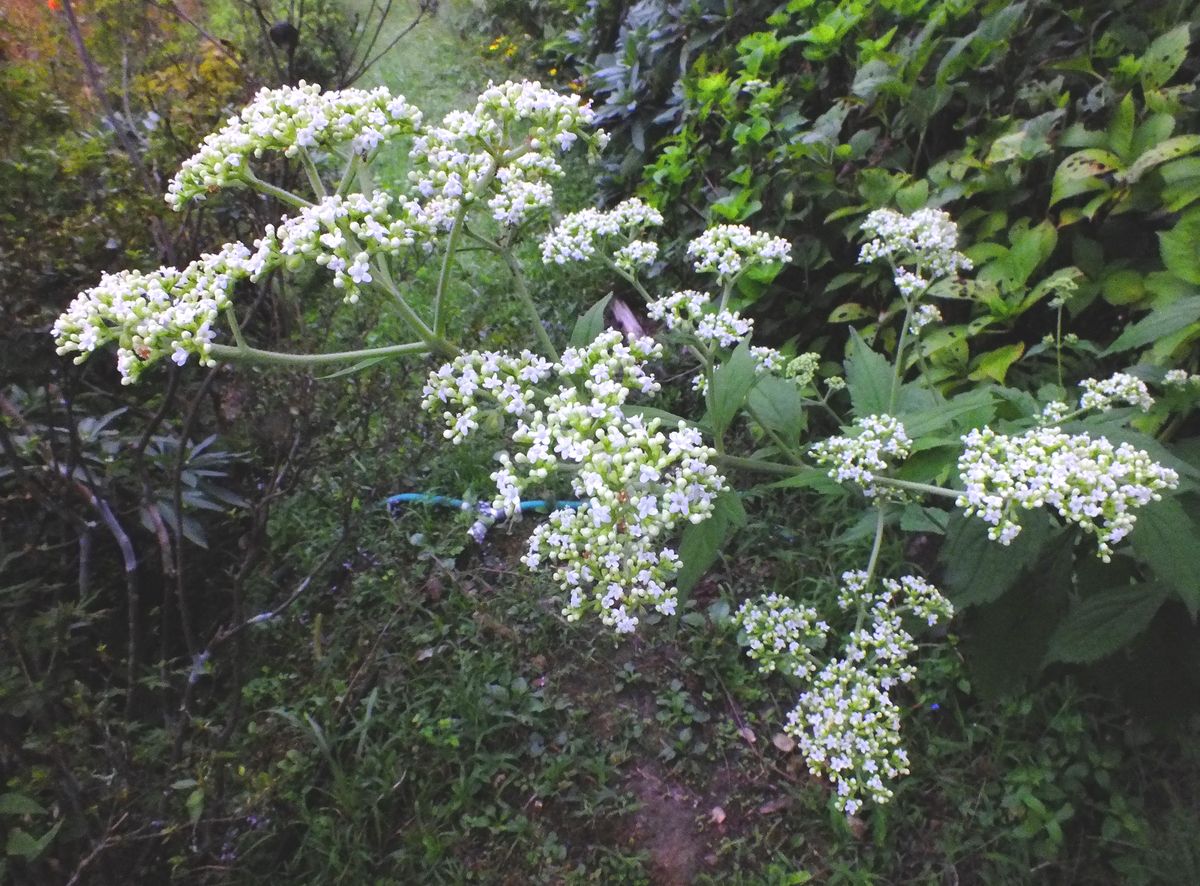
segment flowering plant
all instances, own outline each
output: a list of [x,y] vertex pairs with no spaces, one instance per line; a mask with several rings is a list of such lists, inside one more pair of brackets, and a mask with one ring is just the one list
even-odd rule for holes
[[[82,361],[108,343],[117,345],[117,369],[131,383],[159,359],[304,366],[410,355],[433,355],[422,406],[440,418],[453,445],[486,428],[510,442],[491,477],[496,490],[471,532],[480,540],[495,521],[517,518],[529,490],[570,491],[576,500],[557,506],[529,537],[524,566],[549,571],[569,621],[594,615],[621,635],[679,610],[694,575],[716,555],[688,541],[711,519],[728,529],[742,512],[736,481],[755,474],[772,476],[776,487],[859,496],[873,525],[865,567],[842,574],[836,608],[854,623],[840,635],[812,601],[775,593],[742,604],[734,621],[757,666],[801,683],[800,695],[787,723],[814,773],[831,780],[836,806],[851,815],[869,801],[885,803],[908,766],[896,693],[916,676],[917,633],[951,619],[955,607],[924,575],[889,577],[880,557],[886,535],[917,525],[943,531],[946,512],[924,502],[940,501],[984,529],[994,545],[1011,545],[1022,530],[1021,511],[1046,508],[1095,539],[1105,562],[1139,522],[1139,512],[1183,483],[1179,469],[1126,428],[1123,403],[1145,410],[1155,405],[1144,378],[1127,373],[1086,380],[1075,408],[1061,395],[1039,400],[1009,389],[980,387],[948,398],[921,373],[922,339],[940,323],[936,284],[971,269],[949,215],[929,208],[907,215],[881,209],[866,217],[861,262],[888,262],[904,307],[890,361],[853,332],[844,366],[831,371],[816,353],[789,354],[754,342],[754,321],[733,308],[737,283],[751,269],[769,274],[791,260],[788,241],[738,225],[716,225],[686,245],[692,272],[712,277],[712,291],[664,286],[663,249],[652,237],[663,216],[638,199],[561,216],[540,241],[546,265],[597,262],[626,284],[659,329],[651,336],[604,329],[602,302],[580,318],[569,347],[561,349],[540,318],[513,246],[552,210],[561,154],[578,144],[604,148],[589,105],[531,83],[507,83],[487,88],[473,109],[430,124],[406,101],[383,90],[324,92],[312,85],[265,91],[206,142],[172,182],[166,200],[177,210],[227,187],[250,187],[284,204],[290,213],[251,244],[231,243],[183,268],[109,275],[75,299],[52,329],[60,353]],[[241,333],[235,309],[238,286],[316,265],[347,304],[374,297],[391,304],[413,339],[381,347],[325,354],[292,354],[253,348]],[[514,297],[529,316],[537,351],[464,350],[447,323],[446,292],[465,239],[502,257],[512,273]],[[690,420],[647,404],[661,390],[660,371],[669,360],[683,365],[700,404]],[[409,139],[409,188],[394,195],[371,186],[370,162],[400,139]],[[312,194],[301,196],[259,179],[252,166],[268,152],[293,160],[304,170]],[[433,292],[422,299],[397,280],[404,261],[436,256],[441,265]],[[1178,371],[1148,377],[1172,390],[1186,389],[1191,377]],[[841,651],[826,659],[821,652],[836,638]]]

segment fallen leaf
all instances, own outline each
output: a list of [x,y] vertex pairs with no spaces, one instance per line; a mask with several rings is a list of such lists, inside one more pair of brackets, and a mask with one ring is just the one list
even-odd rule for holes
[[790,799],[785,796],[767,802],[759,806],[757,810],[758,814],[763,815],[773,814],[783,810],[790,804]]

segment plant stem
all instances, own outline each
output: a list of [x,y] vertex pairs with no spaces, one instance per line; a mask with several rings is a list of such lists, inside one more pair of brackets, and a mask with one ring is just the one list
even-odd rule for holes
[[249,349],[244,338],[235,312],[232,305],[225,310],[227,320],[229,324],[238,349],[243,350]]
[[[873,579],[881,549],[885,524],[885,507],[881,505],[877,508],[877,519],[875,533],[866,571],[866,579],[863,586],[864,590],[869,587]],[[861,629],[866,613],[860,602],[856,621],[856,631]]]
[[719,454],[715,460],[719,464],[729,467],[783,476],[793,476],[805,473],[812,469],[807,466],[799,465],[791,465],[757,459],[753,459],[725,454]]
[[949,488],[895,478],[876,476],[873,482],[879,485],[883,485],[918,493],[953,499],[957,499],[961,493]]
[[359,154],[354,153],[348,162],[338,185],[336,192],[339,196],[345,196],[353,185],[357,177],[360,164]]
[[785,443],[779,434],[765,423],[754,409],[747,404],[745,408],[750,417],[761,427],[780,450],[784,454],[791,460],[799,465],[803,464],[801,457],[789,446]]
[[888,408],[888,414],[894,413],[903,374],[903,358],[912,312],[912,303],[905,299],[906,310],[896,349],[894,370]]
[[310,208],[313,204],[298,195],[257,178],[252,171],[246,168],[243,173],[243,180],[253,188],[264,194],[271,196],[283,203],[299,208]]
[[384,357],[405,354],[426,353],[431,349],[424,341],[404,344],[359,350],[318,354],[298,354],[263,350],[243,345],[239,346],[230,346],[216,343],[210,344],[210,352],[214,357],[229,362],[234,362],[275,365],[303,366],[355,361],[377,357]]
[[428,326],[408,303],[394,282],[385,262],[378,259],[372,262],[372,269],[377,271],[379,283],[395,300],[401,316],[423,340],[430,350],[452,357],[458,353],[458,349]]
[[[457,212],[447,240],[447,244],[435,291],[433,310],[433,331],[440,336],[442,326],[442,315],[441,308],[446,288],[448,284],[450,268],[465,224],[466,215],[475,201],[463,199]],[[485,192],[495,178],[502,161],[494,157],[488,171],[471,193],[472,197],[478,198]],[[502,160],[508,160],[508,154]]]
[[499,254],[510,270],[516,287],[516,294],[529,315],[540,343],[547,354],[552,360],[557,362],[559,358],[559,353],[545,328],[518,262],[510,249],[500,246]]
[[318,169],[315,163],[306,148],[301,147],[299,153],[304,168],[309,181],[310,186],[317,200],[323,200],[326,196],[326,191]]

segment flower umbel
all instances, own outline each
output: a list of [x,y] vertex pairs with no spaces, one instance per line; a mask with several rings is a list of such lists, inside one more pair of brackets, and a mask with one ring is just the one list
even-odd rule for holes
[[1161,498],[1162,491],[1178,487],[1179,475],[1173,470],[1157,463],[1145,452],[1125,442],[1116,447],[1104,437],[1094,438],[1086,434],[1071,435],[1052,427],[1038,427],[1017,436],[1001,435],[989,428],[974,430],[962,438],[965,447],[957,466],[966,488],[955,503],[966,510],[967,516],[977,515],[990,525],[989,538],[1007,546],[1022,530],[1015,517],[1018,510],[1049,506],[1055,509],[1062,519],[1097,537],[1099,557],[1108,562],[1114,545],[1131,532],[1136,520],[1135,509]]

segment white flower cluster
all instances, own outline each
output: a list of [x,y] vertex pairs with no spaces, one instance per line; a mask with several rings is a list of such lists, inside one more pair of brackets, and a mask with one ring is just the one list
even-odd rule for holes
[[[957,250],[958,231],[956,225],[948,214],[941,210],[921,209],[911,215],[905,215],[889,209],[879,209],[870,213],[862,224],[862,231],[874,237],[860,248],[859,262],[863,264],[885,259],[897,267],[896,284],[907,299],[925,290],[933,279],[955,275],[961,270],[969,270],[973,265],[967,257]],[[901,266],[915,266],[915,271]]]
[[413,188],[424,200],[424,215],[437,229],[450,230],[459,211],[491,174],[495,177],[496,194],[487,202],[494,218],[505,225],[520,225],[534,212],[550,205],[554,196],[549,181],[564,173],[554,154],[567,150],[582,137],[602,147],[606,140],[604,132],[587,130],[594,119],[594,110],[577,96],[560,94],[535,82],[509,82],[499,85],[491,84],[479,97],[473,111],[451,111],[438,126],[427,127],[413,142],[410,156],[415,168],[407,175]]
[[901,711],[890,693],[899,684],[911,682],[916,670],[908,661],[917,648],[914,638],[904,629],[902,615],[910,611],[931,625],[954,614],[952,606],[937,589],[920,577],[906,576],[898,580],[884,579],[880,592],[868,593],[866,572],[852,570],[843,575],[838,605],[843,609],[858,608],[863,624],[848,635],[840,654],[817,672],[789,716],[785,731],[794,736],[812,774],[829,778],[834,785],[836,803],[848,816],[857,813],[867,799],[883,804],[894,796],[888,783],[908,772],[908,757],[901,741]]
[[431,411],[442,406],[453,406],[454,410],[444,410],[441,417],[448,423],[443,436],[457,445],[479,426],[475,419],[479,412],[478,398],[482,394],[490,396],[504,413],[520,417],[531,410],[532,386],[548,378],[553,368],[550,363],[527,349],[516,356],[501,352],[473,352],[462,354],[432,373],[423,389],[422,408]]
[[1161,498],[1161,491],[1178,486],[1178,473],[1153,461],[1147,453],[1126,443],[1114,447],[1105,437],[1093,438],[1086,434],[1070,435],[1056,428],[1038,427],[1017,436],[1000,435],[989,428],[974,430],[962,438],[965,447],[957,466],[966,488],[956,502],[969,516],[977,514],[992,527],[988,537],[1007,546],[1021,532],[1015,511],[1050,506],[1066,521],[1097,537],[1099,557],[1108,562],[1113,546],[1131,531],[1137,518],[1133,510]]
[[791,599],[773,593],[743,602],[733,621],[746,635],[749,656],[763,673],[779,672],[797,677],[808,677],[815,671],[817,664],[811,651],[823,648],[830,628],[813,607],[799,606]]
[[[590,208],[566,215],[542,241],[542,255],[544,263],[561,265],[574,261],[583,261],[595,256],[600,241],[623,234],[634,242],[643,228],[662,226],[663,218],[660,212],[637,198],[630,198],[619,203],[612,210],[604,211]],[[628,262],[633,255],[626,253],[623,260]]]
[[910,334],[917,335],[927,326],[933,323],[938,323],[942,322],[942,316],[939,309],[933,305],[926,304],[918,307],[913,313],[910,321],[909,330]]
[[1190,375],[1186,370],[1180,369],[1173,369],[1166,372],[1163,381],[1164,386],[1170,388],[1200,387],[1200,375]]
[[219,253],[204,255],[181,270],[165,267],[147,274],[132,270],[103,275],[99,284],[79,294],[51,327],[59,356],[77,352],[75,363],[82,363],[96,349],[111,341],[118,342],[118,368],[124,384],[134,383],[145,368],[167,354],[177,365],[183,365],[190,354],[196,354],[202,364],[211,366],[210,347],[218,314],[229,306],[234,285],[248,275],[249,250],[241,243],[226,244]]
[[1142,380],[1130,374],[1118,372],[1106,380],[1086,379],[1079,384],[1085,391],[1079,403],[1081,409],[1096,409],[1102,411],[1110,411],[1116,403],[1124,402],[1146,411],[1150,410],[1154,403],[1146,385]]
[[322,92],[318,85],[301,82],[297,87],[263,88],[242,111],[204,139],[198,153],[186,161],[169,185],[166,200],[173,209],[181,210],[189,200],[244,179],[250,158],[277,151],[291,157],[307,147],[325,150],[348,142],[356,153],[369,154],[382,142],[400,134],[414,133],[420,128],[422,114],[401,96],[393,96],[383,86],[369,91],[358,89]]
[[[571,475],[570,486],[582,503],[577,509],[559,508],[533,534],[523,561],[530,569],[546,563],[567,597],[563,613],[574,621],[589,611],[598,612],[603,622],[624,634],[636,629],[639,611],[649,606],[666,615],[675,612],[676,593],[671,584],[680,566],[677,554],[663,544],[683,522],[700,523],[711,515],[715,496],[726,486],[723,479],[709,462],[714,454],[697,431],[683,423],[666,433],[658,419],[647,422],[622,410],[630,394],[656,392],[660,387],[644,366],[663,352],[651,338],[626,339],[617,331],[608,331],[584,348],[570,348],[549,370],[561,384],[555,393],[543,396],[531,388],[548,371],[541,363],[531,370],[529,357],[521,360],[527,376],[508,374],[516,387],[525,386],[523,395],[508,394],[508,403],[519,405],[520,419],[511,439],[521,448],[512,456],[501,454],[501,467],[491,475],[497,486],[496,512],[512,515],[518,512],[522,490],[531,483],[542,483],[559,470]],[[480,391],[495,397],[499,388],[488,390],[466,370],[481,376],[485,355],[467,355],[431,374],[426,390],[427,409],[444,402],[464,405],[463,415],[445,414],[452,440],[473,429],[475,396]]]
[[647,316],[651,319],[661,322],[670,330],[691,335],[705,345],[718,345],[724,348],[732,348],[751,335],[754,322],[726,309],[711,310],[711,298],[709,294],[691,290],[683,290],[653,301],[647,305]]
[[656,242],[643,240],[634,240],[616,251],[613,256],[613,262],[620,269],[629,274],[635,273],[638,268],[652,266],[659,256],[659,246]]
[[709,229],[687,244],[687,255],[694,260],[694,267],[697,272],[717,274],[721,283],[730,282],[752,265],[791,261],[791,245],[786,240],[763,233],[758,233],[743,225],[720,225]]
[[262,237],[254,241],[255,250],[246,266],[256,281],[267,271],[280,265],[297,266],[303,262],[314,262],[333,273],[333,286],[343,292],[346,303],[357,303],[362,286],[373,282],[370,261],[377,254],[396,255],[415,245],[428,253],[434,246],[434,233],[419,204],[410,200],[397,201],[387,193],[377,192],[370,197],[363,194],[332,195],[290,217],[284,217],[278,226],[268,224]]
[[851,482],[861,487],[868,498],[896,494],[894,490],[878,488],[875,484],[876,475],[889,470],[889,459],[902,460],[908,457],[912,442],[900,420],[888,415],[871,415],[856,420],[854,424],[857,433],[852,436],[834,436],[815,444],[811,449],[819,465],[830,465],[829,476],[838,482]]

